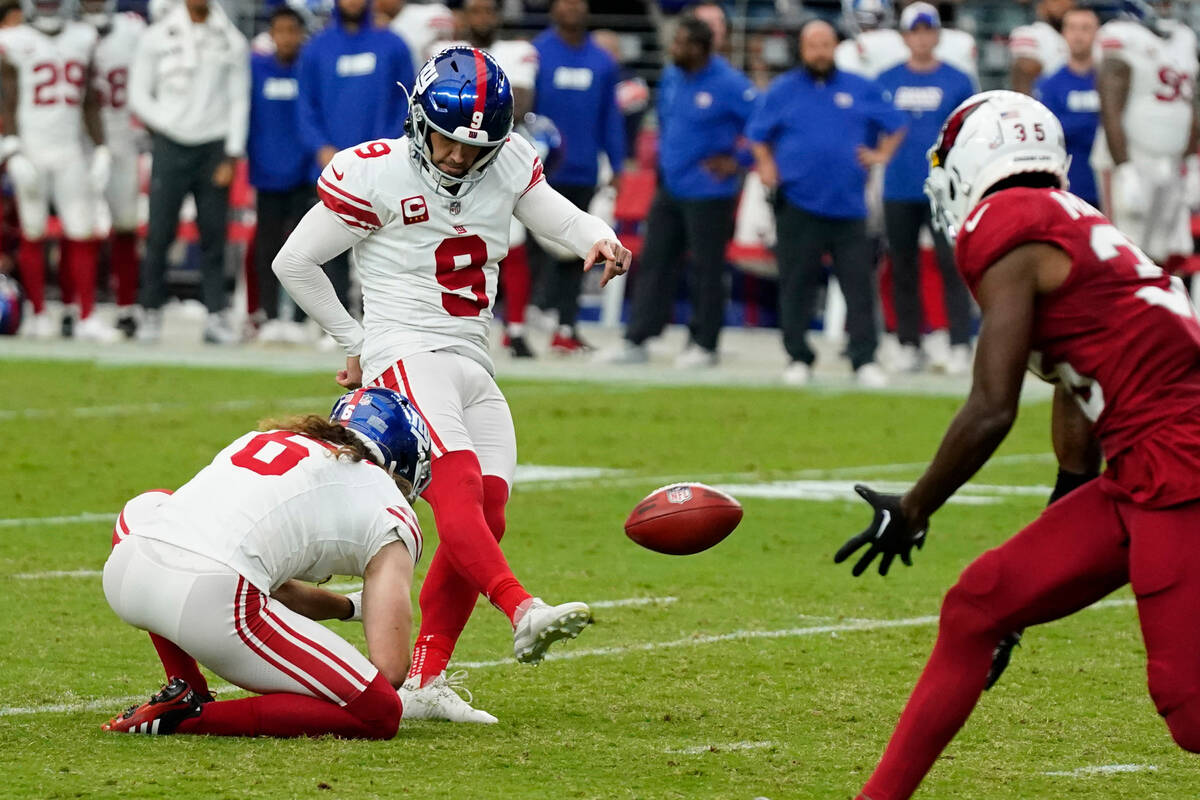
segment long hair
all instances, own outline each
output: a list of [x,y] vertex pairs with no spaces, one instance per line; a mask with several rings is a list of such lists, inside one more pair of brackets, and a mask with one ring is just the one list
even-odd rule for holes
[[335,454],[337,458],[347,457],[352,463],[365,460],[371,463],[375,463],[368,449],[358,437],[348,429],[319,415],[311,414],[297,416],[282,420],[263,420],[258,426],[263,430],[281,430],[300,434],[336,446]]

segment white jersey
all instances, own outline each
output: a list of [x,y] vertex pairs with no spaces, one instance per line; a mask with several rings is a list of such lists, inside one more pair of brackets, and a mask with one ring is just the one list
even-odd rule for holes
[[1041,66],[1041,75],[1046,76],[1056,73],[1069,60],[1069,49],[1063,36],[1050,23],[1040,20],[1031,24],[1018,27],[1011,32],[1009,42],[1010,52],[1013,58],[1027,58],[1037,61]]
[[132,116],[128,103],[128,83],[129,71],[140,39],[147,26],[140,16],[130,13],[121,13],[113,16],[111,28],[97,40],[93,60],[93,85],[100,97],[106,143],[113,152],[135,153],[135,134],[132,122]]
[[1185,25],[1167,23],[1170,35],[1163,38],[1136,21],[1115,20],[1104,25],[1099,32],[1098,40],[1104,58],[1116,58],[1126,63],[1131,70],[1129,91],[1122,122],[1131,151],[1153,156],[1183,157],[1190,134],[1194,89],[1198,69],[1195,34]]
[[438,51],[434,49],[434,43],[452,38],[455,31],[455,22],[453,14],[445,5],[438,3],[420,3],[407,2],[402,10],[390,23],[391,30],[401,37],[408,46],[414,62],[415,71],[419,73],[424,62]]
[[[508,78],[511,85],[515,88],[532,90],[535,86],[539,62],[538,52],[531,42],[514,38],[513,40],[497,40],[491,45],[480,49],[492,56],[498,65]],[[455,46],[474,47],[469,42],[460,40],[456,41],[440,41],[433,49],[433,53]]]
[[[892,29],[877,29],[864,32],[854,39],[848,39],[840,43],[835,50],[835,63],[838,69],[873,80],[885,71],[908,61],[910,53],[901,33]],[[977,82],[978,78],[977,48],[974,37],[967,32],[953,29],[943,29],[934,54],[936,58],[964,72]]]
[[410,157],[408,138],[371,142],[339,152],[321,173],[317,189],[322,202],[346,225],[365,236],[352,249],[363,292],[365,338],[362,359],[363,375],[374,375],[397,360],[422,351],[449,350],[469,357],[495,372],[487,347],[498,278],[498,263],[509,251],[509,222],[519,199],[543,179],[541,161],[530,143],[514,132],[475,187],[458,199],[435,195]]
[[335,574],[361,576],[371,558],[386,544],[401,540],[417,563],[421,550],[421,533],[414,513],[388,472],[372,463],[335,457],[332,445],[293,432],[248,432],[217,454],[213,461],[173,494],[165,495],[153,513],[142,514],[132,532],[139,536],[162,541],[220,562],[242,575],[261,591],[268,593],[290,579],[322,581]]
[[84,23],[69,21],[57,36],[46,35],[27,24],[0,30],[0,49],[4,59],[16,69],[18,74],[17,131],[24,153],[39,160],[52,160],[64,154],[71,156],[81,152],[85,133],[82,109],[88,70],[98,36],[95,28]]

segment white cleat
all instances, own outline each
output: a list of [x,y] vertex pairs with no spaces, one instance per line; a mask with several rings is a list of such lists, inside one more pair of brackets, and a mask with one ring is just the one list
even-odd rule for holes
[[855,370],[855,380],[859,387],[870,389],[885,388],[888,384],[888,378],[880,366],[874,362],[868,362]]
[[562,639],[575,638],[591,621],[591,611],[584,602],[572,602],[551,606],[535,596],[517,624],[514,633],[514,655],[518,662],[535,664],[541,661],[550,645]]
[[34,338],[39,339],[49,339],[56,335],[56,326],[48,313],[44,311],[43,312],[32,316],[26,327],[27,333]]
[[86,318],[79,321],[74,325],[74,339],[103,344],[111,344],[121,340],[123,336],[119,330],[109,325],[93,313]]
[[782,376],[782,380],[785,385],[798,388],[806,386],[810,382],[812,369],[808,364],[802,361],[792,361],[785,369]]
[[[464,723],[495,724],[499,720],[488,712],[474,708],[469,704],[474,698],[465,686],[466,670],[458,670],[448,677],[444,671],[425,686],[419,687],[419,678],[413,677],[405,681],[397,691],[402,704],[402,720],[439,720]],[[467,699],[463,698],[460,693],[466,693]]]

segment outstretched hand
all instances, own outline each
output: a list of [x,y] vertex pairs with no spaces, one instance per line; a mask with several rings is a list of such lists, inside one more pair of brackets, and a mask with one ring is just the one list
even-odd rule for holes
[[363,376],[359,356],[348,356],[346,360],[346,368],[337,372],[336,380],[339,385],[347,389],[356,389],[361,387]]
[[907,519],[901,508],[901,495],[882,494],[860,484],[855,486],[855,491],[873,507],[874,515],[871,524],[862,532],[846,541],[833,558],[836,563],[842,563],[866,544],[868,548],[853,567],[852,574],[856,577],[861,575],[870,565],[877,555],[883,554],[878,568],[881,575],[886,575],[895,557],[899,556],[905,566],[912,566],[911,554],[912,548],[922,549],[928,528],[928,519],[917,523]]
[[604,272],[600,284],[603,288],[612,278],[626,273],[631,263],[632,252],[615,239],[603,239],[596,242],[591,248],[584,261],[583,269],[586,273],[600,260],[605,261]]

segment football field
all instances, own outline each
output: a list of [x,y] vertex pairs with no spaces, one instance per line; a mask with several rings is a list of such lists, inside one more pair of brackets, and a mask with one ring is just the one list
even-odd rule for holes
[[[1048,441],[1049,403],[1029,402],[995,462],[933,519],[929,541],[910,567],[853,579],[832,553],[870,520],[869,509],[850,489],[855,481],[897,488],[917,477],[959,401],[952,397],[502,379],[515,416],[521,464],[503,549],[528,589],[551,602],[592,602],[596,623],[535,668],[513,661],[511,630],[501,614],[481,603],[450,668],[467,670],[475,705],[501,718],[495,727],[407,722],[389,742],[119,736],[100,732],[100,723],[157,690],[164,678],[147,636],[121,623],[104,602],[100,579],[115,516],[126,499],[149,488],[176,488],[260,419],[327,410],[339,392],[328,374],[0,359],[0,604],[0,772],[7,797],[232,798],[813,798],[852,799],[873,767],[934,640],[940,597],[974,556],[1004,541],[1042,508],[1056,472]],[[917,795],[925,799],[1100,798],[1110,800],[1197,797],[1200,761],[1176,748],[1145,691],[1144,653],[1127,589],[1072,618],[1030,631],[1000,684],[988,694]],[[622,523],[635,502],[660,485],[679,479],[704,480],[741,498],[746,516],[737,531],[713,550],[691,557],[664,556],[641,549],[623,536]],[[435,538],[428,505],[418,504],[427,542],[423,573]],[[334,622],[333,629],[362,647],[361,626]],[[217,678],[220,697],[238,696]]]

